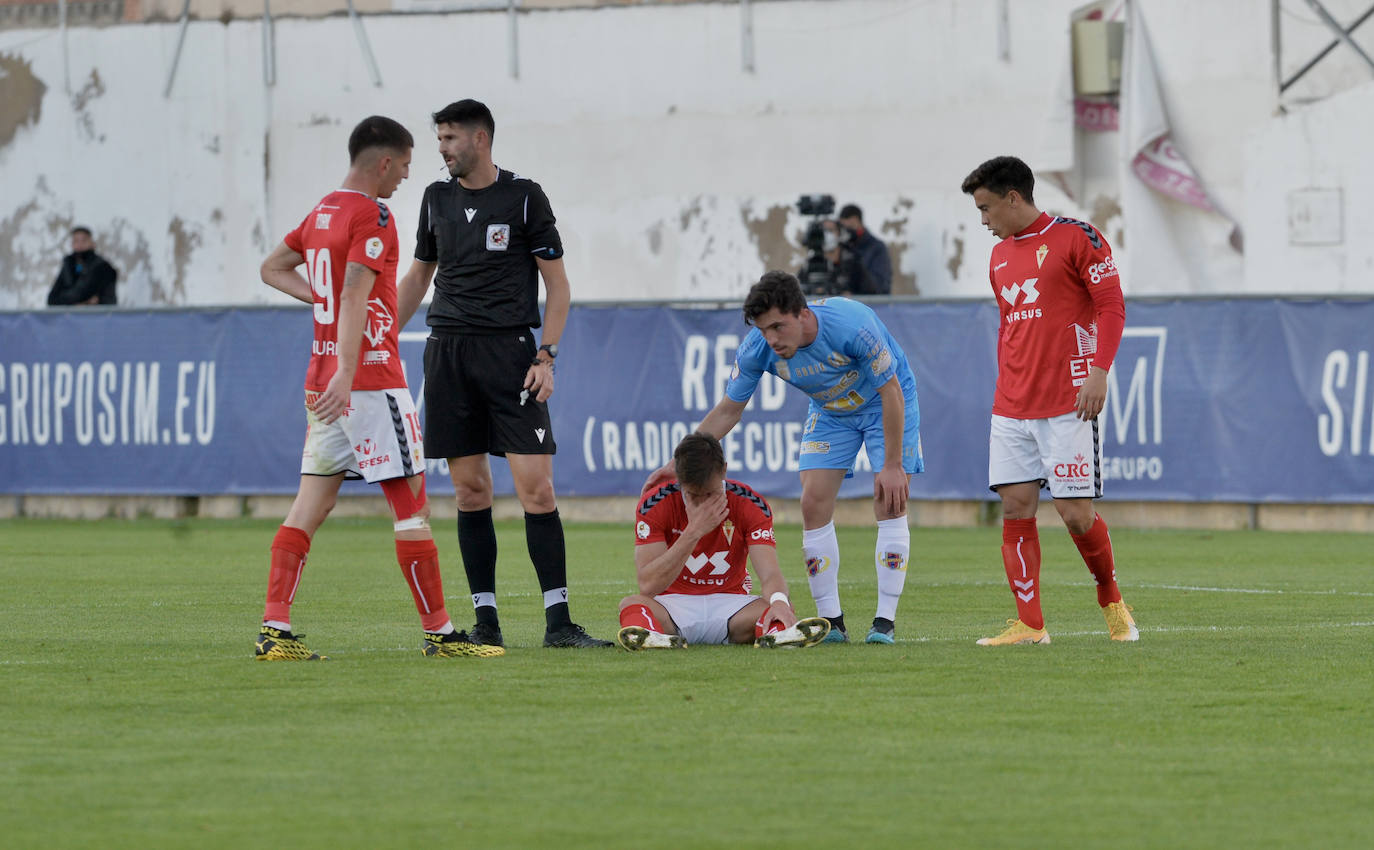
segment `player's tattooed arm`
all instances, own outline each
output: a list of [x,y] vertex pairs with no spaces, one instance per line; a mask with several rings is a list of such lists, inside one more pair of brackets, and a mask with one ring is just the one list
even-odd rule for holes
[[260,268],[260,276],[264,283],[306,303],[313,303],[313,294],[309,282],[296,270],[304,261],[304,257],[283,243],[279,243],[263,262]]

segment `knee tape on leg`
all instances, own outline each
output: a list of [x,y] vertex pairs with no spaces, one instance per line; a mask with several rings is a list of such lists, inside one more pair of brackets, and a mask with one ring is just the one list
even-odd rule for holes
[[428,528],[428,518],[424,515],[427,502],[423,474],[421,472],[419,494],[412,493],[408,478],[394,478],[380,482],[383,492],[397,519],[394,525],[395,531],[418,530]]

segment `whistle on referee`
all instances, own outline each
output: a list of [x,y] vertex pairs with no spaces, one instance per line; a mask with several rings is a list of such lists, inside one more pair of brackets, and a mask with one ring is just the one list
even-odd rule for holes
[[524,406],[529,397],[530,394],[528,389],[523,389],[520,393],[520,405]]

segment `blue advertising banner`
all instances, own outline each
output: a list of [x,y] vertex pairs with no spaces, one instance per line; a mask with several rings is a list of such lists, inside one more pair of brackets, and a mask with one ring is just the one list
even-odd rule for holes
[[[75,310],[0,314],[0,493],[242,494],[295,492],[304,430],[301,387],[311,339],[311,312],[305,307],[171,311]],[[1136,500],[1275,502],[1374,502],[1374,396],[1369,372],[1374,333],[1374,300],[1130,300],[1127,326],[1102,416],[1107,497]],[[721,396],[745,327],[738,308],[575,305],[560,347],[553,408],[558,492],[568,496],[632,495]],[[911,486],[914,498],[986,499],[987,429],[995,372],[996,308],[991,302],[892,302],[875,307],[906,351],[917,377],[926,470]],[[725,441],[731,473],[773,497],[799,496],[797,457],[806,398],[767,375],[740,423]],[[422,397],[423,320],[415,319],[401,335],[401,355],[418,402]],[[862,460],[842,496],[871,496],[873,475]],[[491,463],[498,493],[512,492],[506,464]],[[446,474],[445,463],[436,461],[430,473]]]

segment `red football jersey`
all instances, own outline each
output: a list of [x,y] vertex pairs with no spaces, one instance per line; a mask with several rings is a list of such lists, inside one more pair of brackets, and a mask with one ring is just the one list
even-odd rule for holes
[[998,375],[992,413],[1018,419],[1050,418],[1075,410],[1078,390],[1093,364],[1109,370],[1119,344],[1125,315],[1118,271],[1105,238],[1090,223],[1042,214],[1029,228],[998,243],[991,252],[990,281],[1000,308],[998,343]]
[[396,226],[385,204],[359,192],[339,189],[325,197],[283,241],[290,248],[305,257],[306,273],[314,294],[314,340],[304,388],[323,392],[337,368],[338,311],[347,262],[357,262],[377,273],[368,302],[358,368],[351,389],[358,390],[392,389],[406,386],[398,349],[396,274],[399,256]]
[[[751,593],[752,584],[747,568],[749,545],[775,546],[772,511],[766,500],[745,484],[728,480],[726,484],[727,518],[718,528],[700,539],[675,580],[663,593],[676,594]],[[685,503],[678,482],[670,482],[645,495],[637,506],[635,527],[636,545],[662,541],[670,547],[677,541],[688,522]]]

